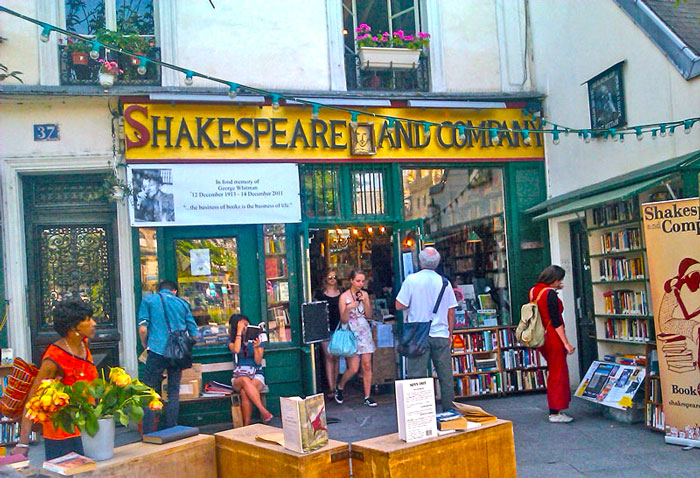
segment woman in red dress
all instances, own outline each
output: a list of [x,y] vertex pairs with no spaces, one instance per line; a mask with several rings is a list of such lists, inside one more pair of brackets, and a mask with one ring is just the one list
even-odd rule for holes
[[571,395],[568,366],[566,360],[566,355],[574,353],[575,349],[569,342],[566,335],[562,313],[563,305],[557,294],[557,290],[563,289],[564,269],[556,265],[551,265],[543,270],[538,277],[537,284],[530,290],[530,299],[536,301],[546,332],[544,345],[538,349],[548,363],[547,393],[549,412],[549,421],[553,423],[569,423],[574,419],[561,411],[569,407]]
[[[71,385],[78,381],[89,382],[97,378],[97,371],[87,344],[88,339],[94,337],[96,323],[92,317],[94,312],[92,306],[77,297],[58,302],[52,311],[54,329],[62,337],[49,346],[43,355],[40,368],[28,396],[32,398],[42,380],[56,378],[66,385]],[[42,423],[46,460],[62,456],[70,452],[84,454],[80,434],[77,428],[70,434],[59,428],[55,428],[50,420]],[[26,456],[28,452],[29,435],[32,427],[32,423],[24,414],[20,426],[20,440],[11,453],[20,453]]]

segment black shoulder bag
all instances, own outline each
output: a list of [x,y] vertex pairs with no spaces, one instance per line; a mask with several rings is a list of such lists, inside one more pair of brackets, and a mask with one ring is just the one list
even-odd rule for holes
[[163,355],[169,361],[172,366],[182,370],[192,367],[192,350],[196,340],[190,336],[186,329],[172,331],[164,300],[162,294],[158,292],[163,308],[164,315],[168,329],[168,338]]
[[[397,348],[399,354],[407,358],[414,358],[420,356],[426,352],[427,344],[432,320],[426,321],[404,323],[401,336]],[[437,313],[445,290],[449,282],[442,276],[442,287],[433,309],[433,315]]]

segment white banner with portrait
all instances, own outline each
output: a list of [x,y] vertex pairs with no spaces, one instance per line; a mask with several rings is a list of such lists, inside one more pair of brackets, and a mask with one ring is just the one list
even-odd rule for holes
[[129,205],[131,225],[136,227],[159,226],[294,223],[301,222],[298,164],[182,164],[128,165],[127,178],[132,194],[129,198]]

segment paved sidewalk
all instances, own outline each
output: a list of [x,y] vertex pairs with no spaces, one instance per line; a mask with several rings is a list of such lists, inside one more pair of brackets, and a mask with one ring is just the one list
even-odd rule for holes
[[[514,424],[517,469],[519,478],[559,477],[564,478],[600,477],[613,478],[684,478],[700,476],[700,449],[689,449],[665,444],[661,433],[649,431],[642,424],[628,425],[606,418],[598,407],[579,399],[573,399],[569,414],[576,418],[571,424],[552,424],[547,421],[547,407],[545,394],[526,394],[499,399],[468,400],[500,418],[511,420]],[[374,397],[379,405],[373,409],[362,404],[359,390],[355,383],[346,393],[345,404],[339,405],[327,398],[327,418],[340,420],[336,423],[329,423],[329,436],[334,439],[349,442],[396,432],[397,426],[393,394],[390,389]],[[117,446],[138,440],[138,434],[130,429],[118,428],[117,433]],[[32,446],[30,453],[32,464],[40,466],[43,459],[43,445]],[[202,427],[202,433],[213,433],[231,428],[230,423]],[[280,418],[276,416],[270,424],[281,428]]]

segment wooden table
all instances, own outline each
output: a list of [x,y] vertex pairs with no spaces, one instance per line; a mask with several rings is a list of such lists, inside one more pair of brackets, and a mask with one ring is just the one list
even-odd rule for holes
[[457,432],[430,439],[407,443],[399,439],[397,433],[365,440],[351,444],[351,456],[353,472],[353,478],[402,478],[406,477],[463,478],[501,478],[516,477],[516,466],[512,423],[504,419],[484,424],[480,428],[465,432]]
[[[89,472],[72,475],[81,478],[96,477],[103,478],[155,478],[159,477],[170,478],[180,477],[195,478],[216,478],[215,436],[201,434],[196,436],[161,445],[150,444],[138,442],[116,448],[114,458],[97,462],[97,468]],[[41,469],[42,476],[59,477],[64,476],[50,471]]]
[[218,472],[218,478],[350,478],[348,443],[332,440],[324,447],[313,452],[302,454],[289,450],[279,445],[254,440],[256,436],[281,431],[281,429],[261,424],[254,425],[216,433],[216,456]]

